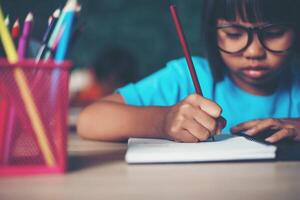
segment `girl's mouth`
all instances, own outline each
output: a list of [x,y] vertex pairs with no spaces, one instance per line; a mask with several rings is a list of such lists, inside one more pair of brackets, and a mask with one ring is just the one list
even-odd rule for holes
[[258,79],[263,77],[270,72],[269,71],[267,68],[263,67],[249,67],[242,70],[242,71],[244,75],[250,78],[254,79]]

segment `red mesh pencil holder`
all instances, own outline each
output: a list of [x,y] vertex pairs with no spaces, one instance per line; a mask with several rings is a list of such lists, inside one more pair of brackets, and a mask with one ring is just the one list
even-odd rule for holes
[[66,61],[58,64],[52,61],[42,62],[36,63],[32,60],[26,60],[13,64],[8,63],[5,59],[0,59],[0,175],[10,175],[27,174],[64,172],[66,165],[67,131],[68,91],[69,69],[72,63]]

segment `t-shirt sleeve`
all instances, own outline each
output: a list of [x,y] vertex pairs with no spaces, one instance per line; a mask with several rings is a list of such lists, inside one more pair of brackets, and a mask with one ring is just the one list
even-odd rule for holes
[[[121,94],[124,99],[126,104],[138,106],[168,106],[173,105],[177,103],[189,95],[195,92],[193,84],[185,59],[183,58],[168,62],[166,66],[160,70],[136,83],[132,83],[120,88],[115,92]],[[208,94],[206,90],[210,90],[212,88],[208,85],[211,85],[212,79],[208,65],[206,60],[198,57],[193,57],[193,62],[195,66],[198,77],[201,85],[205,83],[204,87],[201,86],[204,94]]]

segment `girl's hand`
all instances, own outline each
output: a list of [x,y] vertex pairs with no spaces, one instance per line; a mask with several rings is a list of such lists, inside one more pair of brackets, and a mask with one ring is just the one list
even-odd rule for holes
[[230,129],[233,134],[242,131],[247,134],[251,136],[254,136],[258,134],[263,131],[269,130],[273,130],[275,131],[272,135],[265,139],[267,141],[273,143],[277,142],[285,138],[290,138],[296,141],[300,141],[300,119],[296,118],[298,119],[263,119],[250,121],[243,123],[240,124]]
[[183,142],[195,142],[204,141],[213,136],[217,133],[219,133],[226,123],[225,119],[221,117],[221,108],[215,103],[209,100],[208,100],[197,94],[192,94],[182,101],[176,105],[171,107],[167,112],[165,116],[163,126],[163,137],[173,140]]

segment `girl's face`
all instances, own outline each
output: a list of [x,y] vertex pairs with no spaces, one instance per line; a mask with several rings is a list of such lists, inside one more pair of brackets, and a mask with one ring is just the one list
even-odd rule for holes
[[[294,31],[288,29],[273,27],[270,28],[266,23],[250,23],[239,20],[232,22],[221,19],[217,21],[217,27],[225,27],[233,25],[239,28],[225,28],[217,29],[218,46],[225,46],[224,48],[235,53],[230,53],[219,50],[221,57],[229,70],[229,75],[238,86],[246,91],[256,95],[267,95],[273,92],[279,79],[278,78],[289,56],[288,52],[278,52],[278,50],[282,50],[293,43],[294,39]],[[252,28],[252,39],[248,45],[246,45],[248,40],[247,28]],[[266,30],[267,34],[260,32],[259,35],[257,30]],[[268,48],[276,52],[268,50]],[[266,28],[259,28],[261,27],[268,27]],[[261,41],[265,42],[263,45]],[[235,51],[241,49],[241,51]]]

